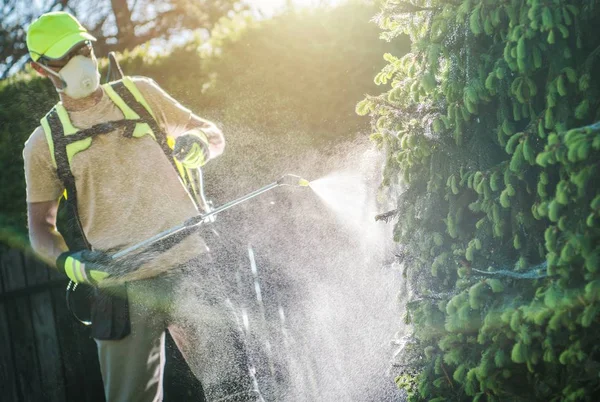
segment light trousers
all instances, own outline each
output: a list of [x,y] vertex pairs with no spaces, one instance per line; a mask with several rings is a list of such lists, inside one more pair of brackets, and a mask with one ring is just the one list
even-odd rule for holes
[[120,340],[96,340],[107,402],[148,402],[161,401],[163,396],[163,377],[165,362],[165,329],[169,330],[175,342],[195,376],[201,381],[207,402],[246,402],[263,401],[249,363],[242,331],[232,306],[214,266],[197,264],[156,278],[128,283],[127,289],[131,334]]

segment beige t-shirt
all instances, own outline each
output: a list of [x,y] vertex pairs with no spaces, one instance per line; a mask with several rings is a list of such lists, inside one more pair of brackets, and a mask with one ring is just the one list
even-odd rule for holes
[[[112,132],[95,136],[90,147],[74,156],[71,162],[71,169],[76,181],[79,214],[85,235],[94,249],[112,253],[137,243],[178,224],[199,213],[180,180],[179,176],[158,144],[148,135],[138,138],[126,138],[122,135],[124,128]],[[57,200],[64,190],[53,163],[44,131],[40,125],[27,140],[23,151],[28,203]],[[134,76],[133,80],[151,108],[158,122],[169,135],[175,137],[181,135],[190,119],[191,113],[166,93],[151,79]],[[157,256],[136,273],[135,278],[149,277],[185,262],[208,249],[198,235],[193,235],[172,248]],[[99,123],[124,119],[123,114],[105,92],[99,103],[84,111],[68,112],[74,127],[85,129]]]

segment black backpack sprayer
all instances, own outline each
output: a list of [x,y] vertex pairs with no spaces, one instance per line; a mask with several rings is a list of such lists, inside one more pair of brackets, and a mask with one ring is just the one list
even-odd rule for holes
[[[279,186],[306,187],[310,185],[309,181],[304,179],[299,176],[291,174],[286,174],[276,181],[243,196],[217,207],[213,207],[211,202],[206,197],[204,191],[204,182],[202,170],[199,167],[194,173],[193,178],[196,183],[194,196],[199,207],[203,209],[204,213],[191,218],[180,224],[155,235],[136,244],[122,250],[112,255],[111,259],[116,263],[128,257],[133,253],[138,252],[153,246],[157,246],[168,241],[177,235],[188,235],[198,230],[203,223],[210,222],[214,222],[215,215],[254,198]],[[107,81],[117,80],[123,77],[123,73],[116,59],[114,52],[109,52],[108,57],[109,61]],[[66,303],[69,310],[77,321],[87,326],[91,325],[91,321],[79,317],[72,308],[71,301],[71,297],[79,285],[71,281],[66,288]]]

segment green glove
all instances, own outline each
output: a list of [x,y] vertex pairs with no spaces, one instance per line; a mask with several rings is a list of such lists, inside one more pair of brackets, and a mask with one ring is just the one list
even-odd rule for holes
[[106,254],[98,251],[83,250],[76,252],[66,252],[61,254],[57,260],[57,266],[59,270],[63,272],[75,283],[82,283],[97,286],[99,282],[111,275],[105,271],[112,258]]
[[194,129],[176,138],[173,153],[174,157],[184,165],[185,167],[193,169],[203,166],[209,159],[210,154],[209,149],[209,143],[205,133],[198,129]]

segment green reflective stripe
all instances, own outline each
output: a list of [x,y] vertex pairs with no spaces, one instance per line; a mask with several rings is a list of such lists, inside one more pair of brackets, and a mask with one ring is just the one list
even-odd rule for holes
[[[198,194],[198,190],[196,185],[196,181],[194,180],[190,180],[190,184],[195,194]],[[185,167],[186,175],[187,177],[191,177],[190,170],[186,168]]]
[[67,154],[69,165],[70,165],[73,157],[79,152],[83,151],[91,146],[92,142],[92,137],[88,137],[79,141],[76,141],[70,144],[66,145]]
[[182,163],[180,163],[177,159],[173,158],[174,161],[180,176],[183,182],[187,185],[188,181],[188,175],[185,168]]
[[129,77],[123,77],[122,81],[123,83],[129,90],[134,96],[137,101],[143,105],[146,110],[150,113],[156,121],[156,117],[153,112],[149,105],[144,98],[140,91]]
[[83,278],[79,275],[78,276],[79,272],[78,268],[80,264],[78,260],[72,259],[72,269],[74,277],[76,278],[79,283],[82,282],[83,282]]
[[81,261],[74,259],[73,260],[73,268],[75,277],[79,280],[80,283],[85,283],[89,282],[85,271],[85,266]]
[[47,118],[47,114],[45,117],[40,120],[41,125],[45,134],[46,138],[48,144],[51,157],[53,166],[56,168],[57,167],[54,152],[54,144],[50,127]]
[[188,131],[187,135],[191,135],[199,139],[203,146],[198,143],[194,143],[192,146],[183,162],[187,167],[191,168],[195,168],[203,166],[207,163],[208,159],[208,151],[209,143],[207,135],[203,131],[199,129],[194,129],[189,131]]
[[[104,84],[103,87],[110,98],[121,111],[126,119],[135,120],[140,119],[140,116],[131,108],[126,103],[114,90],[110,84]],[[134,130],[132,137],[138,138],[142,137],[148,134],[156,141],[155,135],[147,123],[137,123]]]
[[73,270],[72,261],[73,260],[70,256],[65,259],[64,265],[65,273],[69,278],[71,280],[77,283],[77,279],[74,274]]
[[103,87],[105,91],[109,97],[124,114],[125,119],[134,120],[140,119],[140,116],[131,109],[116,92],[109,84],[104,84]]
[[[182,181],[186,186],[188,185],[188,181],[189,173],[183,165],[183,164],[173,157],[172,159],[178,171],[180,177]],[[174,147],[175,142],[175,138],[171,136],[167,135],[167,143],[168,147],[172,150]]]
[[156,138],[153,132],[148,123],[137,123],[133,133],[132,136],[136,138],[139,138],[145,135],[151,135],[156,142]]
[[107,273],[106,272],[94,270],[90,270],[89,272],[89,276],[90,280],[92,283],[96,283],[101,281],[111,275]]
[[[64,135],[72,135],[80,131],[72,123],[64,106],[59,102],[55,107],[55,109],[59,118],[64,131]],[[88,138],[78,141],[76,141],[66,146],[69,165],[72,159],[75,154],[88,148],[91,145],[92,139]],[[46,115],[41,121],[42,126],[46,136],[54,167],[57,167],[54,152],[54,143],[52,137],[52,133]]]
[[205,157],[203,148],[197,143],[194,143],[189,151],[187,155],[182,162],[183,162],[186,167],[191,168],[197,168],[203,166],[207,161]]
[[77,283],[81,283],[83,280],[78,274],[78,265],[80,265],[79,261],[71,257],[67,257],[65,261],[65,272],[69,278],[73,281]]
[[60,101],[55,107],[64,130],[64,135],[71,135],[76,133],[80,130],[78,128],[74,127],[70,119],[67,111]]

